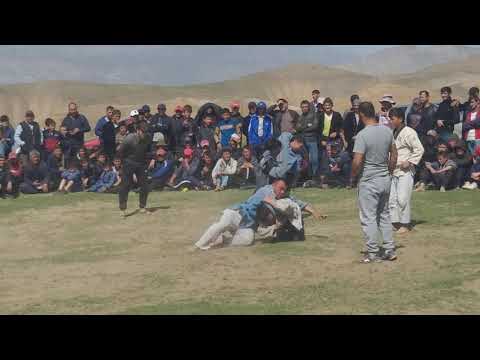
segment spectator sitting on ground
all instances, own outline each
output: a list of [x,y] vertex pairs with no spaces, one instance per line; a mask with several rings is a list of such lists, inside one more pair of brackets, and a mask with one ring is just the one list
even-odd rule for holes
[[334,186],[351,188],[352,184],[351,177],[351,172],[352,160],[348,152],[343,150],[340,142],[334,142],[327,145],[326,154],[326,158],[323,163],[322,170],[323,183],[329,186]]
[[11,179],[10,173],[6,159],[4,155],[0,154],[0,198],[4,198],[9,195],[13,195],[13,185]]
[[237,166],[237,161],[231,157],[231,150],[228,148],[223,148],[221,158],[217,162],[212,172],[212,178],[215,185],[215,191],[221,191],[225,189],[231,182],[232,175],[236,174]]
[[455,162],[457,167],[456,171],[455,180],[455,187],[458,189],[462,188],[469,179],[470,171],[472,164],[472,158],[468,155],[467,151],[466,144],[463,140],[459,140],[454,148],[454,152],[451,153],[451,159]]
[[12,194],[14,198],[18,197],[20,184],[23,182],[23,168],[21,162],[17,159],[17,155],[12,150],[8,157],[8,167],[10,175],[10,179],[12,182]]
[[251,149],[247,146],[245,146],[242,151],[242,156],[238,159],[237,164],[237,179],[240,187],[251,185],[255,185],[256,181],[255,176],[256,169],[258,165],[258,162],[255,156],[253,156]]
[[236,134],[232,134],[231,138],[229,143],[232,155],[232,158],[238,161],[238,160],[242,155],[242,150],[240,147],[241,138],[238,134],[234,133]]
[[183,153],[183,157],[178,160],[180,164],[175,171],[167,185],[172,187],[181,189],[183,192],[185,188],[193,187],[199,191],[200,183],[196,176],[200,164],[200,160],[194,156],[193,150],[186,148]]
[[116,176],[116,180],[114,184],[110,188],[106,190],[106,192],[111,193],[118,194],[118,193],[120,189],[120,185],[122,181],[123,169],[122,159],[118,157],[113,158],[113,163],[112,170],[115,172]]
[[94,184],[86,191],[91,192],[105,193],[112,187],[117,180],[117,176],[115,171],[114,171],[110,162],[106,162],[103,166],[104,166],[103,170],[98,178]]
[[463,189],[472,190],[474,190],[480,188],[480,146],[477,146],[474,153],[474,162],[471,168],[470,177],[469,181],[467,181],[463,187]]
[[82,185],[84,189],[85,190],[89,188],[95,183],[94,168],[92,164],[86,159],[83,159],[79,161],[80,165],[80,168]]
[[49,172],[50,181],[52,185],[52,188],[58,188],[59,184],[60,184],[62,172],[65,170],[65,165],[63,153],[61,148],[58,145],[49,156],[46,162],[47,167]]
[[50,189],[49,184],[49,174],[48,169],[45,163],[41,160],[39,151],[32,150],[29,155],[29,161],[24,169],[24,180],[20,187],[20,191],[25,194],[48,193]]
[[155,154],[155,158],[151,160],[149,165],[148,172],[148,179],[150,182],[150,191],[157,189],[162,190],[168,181],[171,177],[175,169],[174,170],[175,161],[168,158],[168,151],[166,146],[162,146],[157,144],[157,149]]
[[81,174],[80,170],[78,168],[78,160],[74,160],[69,162],[68,169],[63,171],[61,175],[61,181],[58,188],[58,192],[66,194],[70,192],[77,192],[82,191],[82,187]]
[[215,167],[215,163],[214,159],[210,153],[208,152],[202,154],[201,161],[199,175],[198,177],[200,181],[200,190],[210,190],[214,188],[214,184],[212,176],[212,172],[214,167]]
[[436,189],[440,189],[440,192],[444,192],[454,186],[456,165],[454,161],[449,159],[448,153],[446,151],[442,151],[437,153],[437,161],[433,163],[426,163],[426,167],[428,171],[427,175],[422,181],[423,184],[428,184],[432,179]]

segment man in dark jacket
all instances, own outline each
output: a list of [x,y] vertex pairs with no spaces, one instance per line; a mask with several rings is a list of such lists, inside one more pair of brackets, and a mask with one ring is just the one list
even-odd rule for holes
[[40,153],[36,150],[32,150],[29,155],[30,160],[28,164],[24,167],[24,182],[20,186],[20,191],[25,194],[47,193],[50,189],[49,182],[49,173],[48,169],[46,165],[40,158]]
[[[91,128],[87,118],[83,115],[78,112],[78,105],[72,102],[68,106],[68,115],[64,119],[61,125],[62,126],[66,127],[67,131],[70,135],[70,148],[71,154],[67,155],[75,155],[78,151],[84,144],[84,134],[91,131]],[[66,156],[69,158],[70,156]]]
[[249,102],[248,105],[249,114],[243,118],[242,123],[242,132],[246,138],[247,139],[246,143],[247,145],[249,144],[248,140],[248,136],[250,121],[252,117],[256,114],[257,110],[256,103],[254,102]]
[[180,156],[183,150],[182,138],[183,130],[184,119],[183,114],[184,109],[181,105],[177,105],[175,109],[175,113],[172,118],[171,123],[171,134],[169,144],[169,150],[175,154]]
[[[418,106],[413,107],[407,118],[407,126],[411,127],[416,130],[419,137],[422,143],[428,131],[435,128],[435,118],[436,106],[430,102],[430,93],[426,90],[419,91]],[[411,121],[415,115],[418,118],[412,123]]]
[[146,180],[146,165],[147,155],[150,154],[152,142],[150,136],[147,132],[147,125],[144,120],[136,125],[136,132],[128,135],[119,148],[119,154],[123,161],[123,171],[119,194],[119,206],[123,217],[125,217],[127,208],[128,194],[134,183],[133,176],[136,175],[137,183],[140,189],[139,196],[139,205],[141,213],[149,213],[146,209],[147,200],[149,187]]
[[309,166],[309,174],[312,179],[316,180],[318,174],[319,162],[318,150],[319,142],[319,128],[318,113],[311,108],[311,104],[306,100],[301,101],[301,110],[302,112],[296,125],[297,134],[303,136],[304,144],[308,152]]
[[273,105],[268,108],[267,112],[273,119],[273,134],[275,138],[278,138],[282,133],[287,132],[293,134],[295,133],[295,127],[297,122],[299,118],[299,114],[293,110],[288,110],[288,100],[281,98],[278,99],[276,104]]
[[148,171],[149,187],[150,185],[149,191],[152,191],[154,189],[162,189],[166,185],[173,173],[174,169],[175,161],[169,158],[168,153],[166,146],[159,145],[161,146],[157,146],[156,156],[155,159],[151,160]]
[[451,154],[450,158],[456,163],[455,186],[456,188],[460,188],[464,186],[465,182],[468,181],[471,167],[472,165],[472,159],[467,152],[467,148],[466,143],[462,140],[458,140],[454,148],[454,152]]
[[344,130],[345,140],[348,143],[346,151],[352,156],[356,135],[364,128],[364,124],[360,120],[359,116],[358,109],[360,103],[360,99],[354,99],[352,105],[351,111],[347,112],[345,117],[343,126]]
[[22,162],[25,163],[27,162],[28,155],[33,149],[41,153],[43,140],[43,135],[40,129],[39,125],[35,120],[35,114],[30,110],[25,113],[25,120],[20,123],[17,127],[15,131],[14,137],[15,141],[15,147],[20,148],[21,157]]
[[157,143],[163,135],[164,140],[170,147],[171,137],[172,132],[171,127],[172,120],[166,113],[167,108],[165,104],[159,104],[157,107],[158,113],[152,116],[149,126],[149,131],[154,146]]
[[198,128],[197,139],[198,142],[203,149],[204,146],[202,143],[207,140],[211,155],[212,154],[215,154],[217,150],[217,142],[215,138],[215,131],[213,125],[214,119],[214,115],[206,115],[203,119],[200,127]]
[[440,92],[441,94],[442,101],[439,105],[434,117],[435,121],[435,126],[434,128],[441,138],[446,141],[453,133],[454,129],[454,125],[460,121],[459,116],[458,107],[452,105],[452,100],[451,95],[452,91],[450,87],[447,86],[442,88]]

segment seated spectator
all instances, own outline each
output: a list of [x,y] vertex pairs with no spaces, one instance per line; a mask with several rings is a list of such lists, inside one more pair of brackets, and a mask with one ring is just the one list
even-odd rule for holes
[[6,159],[4,155],[0,154],[0,198],[4,198],[8,195],[13,195],[13,185],[11,179],[10,173]]
[[212,176],[212,172],[214,167],[215,167],[215,163],[214,159],[209,152],[207,152],[202,154],[200,168],[198,178],[200,181],[200,190],[210,190],[214,188],[214,184]]
[[241,138],[238,134],[234,133],[236,134],[232,134],[229,145],[230,145],[231,155],[232,153],[232,158],[238,161],[238,160],[242,155],[242,150],[240,147]]
[[113,165],[112,170],[115,172],[116,176],[116,180],[112,187],[106,190],[107,191],[105,192],[118,194],[118,193],[120,189],[120,185],[122,180],[123,168],[122,159],[116,156],[113,160]]
[[80,161],[85,160],[90,161],[89,153],[87,149],[84,147],[80,147],[80,148],[77,154],[75,154],[76,159]]
[[10,175],[10,179],[12,183],[12,194],[14,198],[18,197],[20,184],[23,182],[23,168],[21,162],[17,159],[17,155],[12,150],[8,157],[8,166]]
[[424,148],[424,154],[421,161],[418,166],[418,170],[415,175],[415,179],[416,183],[415,187],[415,191],[421,191],[425,190],[424,188],[419,190],[417,189],[420,187],[421,183],[420,179],[424,178],[428,175],[428,171],[426,167],[425,168],[425,163],[428,162],[432,163],[436,161],[437,155],[437,147],[439,143],[439,136],[435,130],[430,130],[424,138],[422,144]]
[[477,146],[474,153],[474,162],[471,168],[470,177],[469,181],[467,181],[463,187],[463,189],[472,190],[474,190],[480,188],[480,146]]
[[115,173],[110,162],[103,163],[103,169],[100,175],[95,182],[92,187],[91,187],[86,191],[90,192],[106,193],[108,189],[109,191],[115,183],[117,179],[116,171]]
[[80,165],[81,179],[83,187],[85,190],[92,186],[95,182],[94,169],[93,165],[86,159],[82,159],[81,161],[80,159]]
[[451,159],[456,163],[455,186],[457,189],[462,188],[466,181],[468,181],[470,173],[470,169],[472,165],[472,160],[467,151],[466,143],[461,140],[456,143],[454,150],[451,154]]
[[73,160],[68,163],[68,168],[62,172],[61,177],[61,181],[57,191],[66,194],[70,192],[77,192],[82,191],[82,186],[81,173],[79,169],[78,162],[77,160]]
[[196,175],[200,165],[200,160],[194,156],[193,150],[186,148],[183,153],[183,158],[179,159],[180,164],[170,179],[169,184],[172,187],[176,189],[183,189],[192,187],[198,190],[200,186],[200,182],[196,177]]
[[61,133],[56,130],[56,124],[54,120],[48,117],[45,121],[45,128],[43,131],[43,149],[44,159],[46,160],[56,147],[60,145],[62,138]]
[[0,129],[2,134],[0,137],[0,153],[7,157],[10,153],[15,141],[14,138],[15,130],[11,126],[9,121],[9,117],[6,115],[2,115],[0,118]]
[[342,149],[340,142],[334,142],[328,144],[326,148],[326,156],[322,163],[321,176],[322,182],[328,186],[336,186],[349,188],[352,186],[351,177],[351,172],[352,160],[348,152]]
[[237,166],[237,179],[240,187],[251,185],[255,185],[256,183],[255,172],[258,165],[258,162],[255,156],[254,157],[251,150],[249,147],[245,146],[242,151],[242,156],[238,159]]
[[417,191],[425,191],[425,184],[429,184],[432,180],[433,181],[435,189],[440,189],[441,192],[444,192],[448,189],[453,188],[455,181],[455,175],[456,165],[454,161],[449,159],[448,153],[446,151],[442,151],[437,153],[437,161],[432,163],[427,162],[425,165],[428,171],[425,176],[421,181],[422,183],[421,190]]
[[32,150],[29,154],[29,160],[26,165],[24,169],[24,182],[20,186],[20,191],[25,194],[48,193],[51,188],[49,181],[49,172],[45,162],[41,161],[40,154],[37,150]]
[[215,191],[222,191],[228,186],[231,181],[232,175],[236,174],[237,166],[237,161],[231,157],[231,150],[228,148],[224,148],[222,151],[222,156],[217,162],[212,172],[212,178],[215,185]]
[[93,167],[95,182],[99,178],[100,174],[104,171],[105,165],[107,164],[108,160],[106,154],[101,152],[98,152],[98,156],[96,158],[92,158],[91,161]]
[[151,160],[148,170],[148,179],[150,182],[150,191],[157,189],[162,190],[168,182],[172,175],[175,169],[174,170],[175,161],[168,158],[168,152],[166,146],[157,146],[156,154],[155,158]]
[[58,188],[59,184],[60,184],[62,172],[65,170],[65,165],[62,150],[58,145],[48,157],[46,162],[49,173],[49,178],[53,188]]

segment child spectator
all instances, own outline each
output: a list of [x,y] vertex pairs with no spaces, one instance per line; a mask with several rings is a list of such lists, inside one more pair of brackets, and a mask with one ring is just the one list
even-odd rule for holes
[[209,152],[204,152],[201,159],[201,164],[199,173],[200,187],[203,190],[211,190],[214,186],[212,176],[212,172],[215,165],[215,162],[212,156]]
[[64,159],[63,155],[62,150],[58,145],[48,157],[46,162],[49,173],[49,178],[53,188],[57,188],[60,183],[62,174],[65,169]]
[[470,180],[466,182],[464,186],[463,185],[463,189],[472,190],[478,189],[480,186],[480,146],[475,147],[474,158],[474,162],[471,168],[470,176]]
[[458,189],[462,188],[467,180],[469,179],[470,171],[472,164],[472,158],[468,155],[467,150],[466,144],[463,140],[459,140],[455,146],[454,151],[451,155],[451,159],[456,163],[455,186]]
[[192,117],[192,107],[189,105],[185,105],[183,109],[184,109],[183,115],[182,136],[182,145],[185,145],[186,140],[189,139],[193,145],[197,145],[197,139],[196,141],[195,135],[197,132],[197,128],[195,124],[195,120]]
[[326,157],[323,162],[323,166],[321,174],[322,181],[327,185],[345,187],[349,188],[352,186],[351,179],[351,157],[347,151],[342,150],[340,142],[334,142],[328,144],[326,148]]
[[441,192],[445,192],[449,188],[453,186],[455,179],[455,175],[456,165],[454,161],[449,159],[448,153],[446,151],[442,151],[437,154],[437,161],[433,163],[426,162],[426,167],[428,171],[426,177],[422,181],[423,184],[428,184],[430,180],[433,180],[435,188],[439,188]]
[[0,155],[2,152],[4,156],[8,156],[11,150],[14,143],[14,138],[15,130],[11,126],[9,121],[9,117],[6,115],[2,115],[0,118],[0,129],[2,133],[0,137]]
[[78,160],[71,160],[68,165],[68,169],[63,171],[61,175],[61,181],[59,186],[58,191],[59,192],[66,194],[70,192],[77,192],[82,191],[81,173],[78,167]]
[[96,192],[103,193],[112,188],[117,179],[116,173],[113,169],[111,163],[107,162],[104,166],[103,170],[98,178],[92,187],[87,190],[89,192]]
[[217,138],[222,148],[229,146],[230,141],[232,134],[236,134],[240,135],[240,126],[237,121],[231,118],[231,113],[228,108],[224,108],[222,112],[222,119],[218,123],[215,132]]
[[81,161],[80,159],[80,169],[82,185],[84,189],[86,189],[92,186],[95,182],[94,172],[94,168],[92,164],[86,159],[82,159]]
[[21,163],[17,158],[17,156],[14,152],[10,152],[9,156],[8,157],[8,166],[10,175],[10,179],[12,182],[12,188],[13,186],[12,193],[13,197],[18,197],[20,184],[23,182],[23,169]]
[[245,146],[242,151],[242,155],[237,163],[237,174],[238,180],[240,187],[251,185],[255,185],[256,182],[255,177],[255,172],[257,165],[258,167],[258,162],[255,156],[254,157],[251,150],[249,147]]
[[89,155],[88,150],[84,147],[80,147],[80,148],[77,154],[76,155],[77,160],[82,161],[82,160],[86,160],[89,161]]
[[0,198],[4,198],[8,195],[12,195],[13,189],[13,187],[8,166],[6,159],[4,155],[0,154]]
[[60,129],[60,145],[62,149],[64,156],[65,161],[67,162],[73,157],[77,154],[72,154],[72,139],[65,126],[61,126]]
[[24,182],[20,186],[20,191],[25,194],[29,194],[46,193],[50,190],[51,186],[49,186],[49,174],[48,169],[45,162],[41,161],[40,154],[37,150],[32,150],[29,154],[29,161],[24,169]]
[[183,153],[183,158],[179,158],[180,164],[172,176],[169,182],[170,186],[174,187],[184,182],[189,182],[194,188],[198,190],[200,186],[200,183],[196,176],[200,163],[199,159],[193,156],[193,151],[190,149],[185,149]]
[[197,139],[201,145],[203,140],[208,141],[209,150],[211,154],[216,153],[216,145],[217,143],[215,137],[215,131],[212,124],[215,118],[215,115],[206,115],[203,119],[201,125],[198,130]]
[[237,161],[231,157],[231,150],[228,148],[224,148],[222,151],[222,156],[217,162],[212,172],[212,178],[215,185],[215,191],[222,191],[228,186],[232,176],[236,173],[237,167]]
[[150,182],[150,191],[157,189],[163,189],[166,184],[173,174],[174,170],[175,161],[168,158],[168,152],[165,146],[157,146],[156,154],[155,158],[151,160],[148,171],[148,179]]
[[121,158],[117,157],[116,156],[113,160],[113,165],[112,170],[115,172],[116,176],[116,180],[112,187],[106,190],[107,191],[105,192],[118,194],[118,193],[120,189],[120,185],[122,180],[123,170],[123,166]]
[[61,133],[56,130],[56,122],[50,118],[45,119],[45,128],[43,131],[43,143],[44,159],[48,159],[49,155],[53,152],[56,147],[60,145],[62,138]]

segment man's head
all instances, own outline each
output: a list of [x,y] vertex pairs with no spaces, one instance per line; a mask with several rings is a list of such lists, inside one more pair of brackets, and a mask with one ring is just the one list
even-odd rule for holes
[[266,103],[262,101],[260,101],[255,107],[258,112],[259,115],[262,116],[266,113],[267,107]]
[[71,101],[68,105],[68,114],[72,116],[76,116],[78,113],[78,107],[76,103],[72,102]]
[[301,110],[303,114],[306,114],[310,112],[310,104],[308,100],[303,100],[300,105],[301,106]]
[[213,124],[214,120],[214,116],[212,115],[206,115],[205,117],[204,115],[203,121],[204,125],[209,126],[211,126]]
[[285,99],[281,98],[277,100],[278,108],[279,106],[280,111],[284,112],[288,110],[288,101]]
[[360,99],[359,95],[355,94],[353,94],[352,96],[351,94],[350,101],[350,102],[353,108],[353,106],[355,101],[359,101],[357,102],[360,103]]
[[443,87],[442,87],[440,91],[440,94],[443,101],[450,99],[452,92],[452,91],[451,87],[447,86]]
[[430,99],[430,95],[428,91],[427,90],[423,90],[419,92],[419,101],[422,106],[423,106],[429,103]]
[[283,179],[277,179],[279,180],[275,180],[272,185],[273,191],[276,199],[281,199],[286,196],[285,195],[287,191],[288,187],[286,181]]
[[38,151],[34,150],[32,150],[29,154],[29,158],[31,163],[35,165],[37,165],[40,161],[40,153]]
[[256,113],[256,109],[257,107],[255,102],[249,102],[248,105],[249,112],[250,114],[254,114]]
[[231,113],[229,109],[228,108],[224,108],[222,111],[222,116],[224,120],[229,120],[231,117]]
[[50,131],[51,131],[55,130],[56,126],[56,124],[54,120],[50,118],[47,118],[45,121],[45,127]]
[[224,161],[229,161],[231,158],[231,150],[228,148],[224,148],[222,151],[222,157]]
[[168,153],[167,149],[163,146],[158,146],[156,152],[156,156],[158,160],[164,160],[166,157]]
[[184,111],[183,107],[181,105],[177,105],[175,108],[175,115],[179,117],[183,115],[183,111]]
[[469,98],[476,97],[474,96],[479,97],[480,95],[480,89],[477,87],[473,87],[469,89]]
[[293,136],[290,141],[290,148],[296,153],[300,152],[304,144],[303,138],[301,136],[297,135],[295,136]]
[[187,105],[184,106],[184,117],[187,119],[191,118],[191,116],[193,112],[192,106],[187,104]]
[[112,119],[113,123],[118,124],[120,120],[121,116],[121,111],[117,109],[114,109],[112,113]]
[[210,153],[210,152],[207,151],[203,153],[202,157],[203,163],[207,165],[211,165],[213,163],[213,159]]
[[200,147],[204,150],[209,150],[209,145],[210,145],[208,140],[205,139],[200,142]]
[[165,115],[167,109],[165,104],[159,104],[157,107],[158,113],[161,115]]
[[437,151],[439,152],[443,152],[447,153],[448,151],[448,146],[446,142],[442,140],[437,144]]
[[354,113],[358,114],[358,111],[360,103],[360,99],[354,99],[352,103],[352,107],[351,109]]
[[324,100],[323,104],[323,108],[325,113],[330,114],[333,110],[333,100],[331,98],[328,97]]
[[379,101],[381,105],[383,111],[387,111],[391,109],[396,103],[393,99],[393,96],[389,94],[385,94]]
[[368,102],[364,101],[366,102],[362,102],[359,104],[359,108],[358,110],[360,119],[363,123],[370,122],[379,122],[376,120],[375,113],[375,109],[372,103]]
[[317,101],[320,96],[320,91],[317,89],[316,89],[312,91],[312,98],[314,102],[318,102]]
[[148,126],[146,122],[147,121],[141,120],[143,121],[138,122],[136,126],[136,132],[138,136],[142,139],[144,138],[147,131]]
[[25,120],[30,123],[34,121],[35,117],[34,113],[32,112],[34,111],[28,110],[25,114]]
[[80,158],[86,158],[88,154],[86,148],[82,146],[78,151],[78,154]]
[[59,158],[61,158],[62,154],[62,150],[60,146],[58,146],[54,148],[53,153],[54,157]]
[[117,168],[118,168],[122,165],[122,161],[119,157],[115,157],[113,160],[113,165]]
[[232,113],[238,113],[240,109],[240,103],[237,101],[233,101],[230,105],[230,106]]
[[107,158],[105,153],[99,153],[97,159],[98,162],[103,164],[103,163],[107,162]]
[[404,112],[399,108],[392,108],[389,113],[389,117],[393,126],[396,128],[398,128],[403,124],[404,120]]
[[106,117],[110,120],[112,119],[113,115],[114,107],[109,105],[109,106],[106,107]]
[[477,96],[473,96],[470,100],[470,106],[471,110],[473,110],[477,108],[480,104],[480,98]]
[[127,125],[124,123],[122,123],[119,127],[119,133],[122,135],[126,135],[128,130]]
[[446,163],[448,159],[448,152],[446,151],[439,151],[437,155],[437,161],[442,165]]
[[463,141],[458,141],[455,147],[455,152],[457,156],[461,157],[465,155],[466,151],[466,147]]
[[150,109],[149,105],[145,104],[146,105],[143,105],[141,109],[144,115],[148,116],[146,117],[150,116],[151,109]]
[[245,160],[250,161],[252,158],[252,154],[251,149],[247,146],[245,146],[242,151],[242,156]]
[[9,121],[9,117],[7,115],[4,115],[0,116],[0,127],[8,127],[10,125]]

